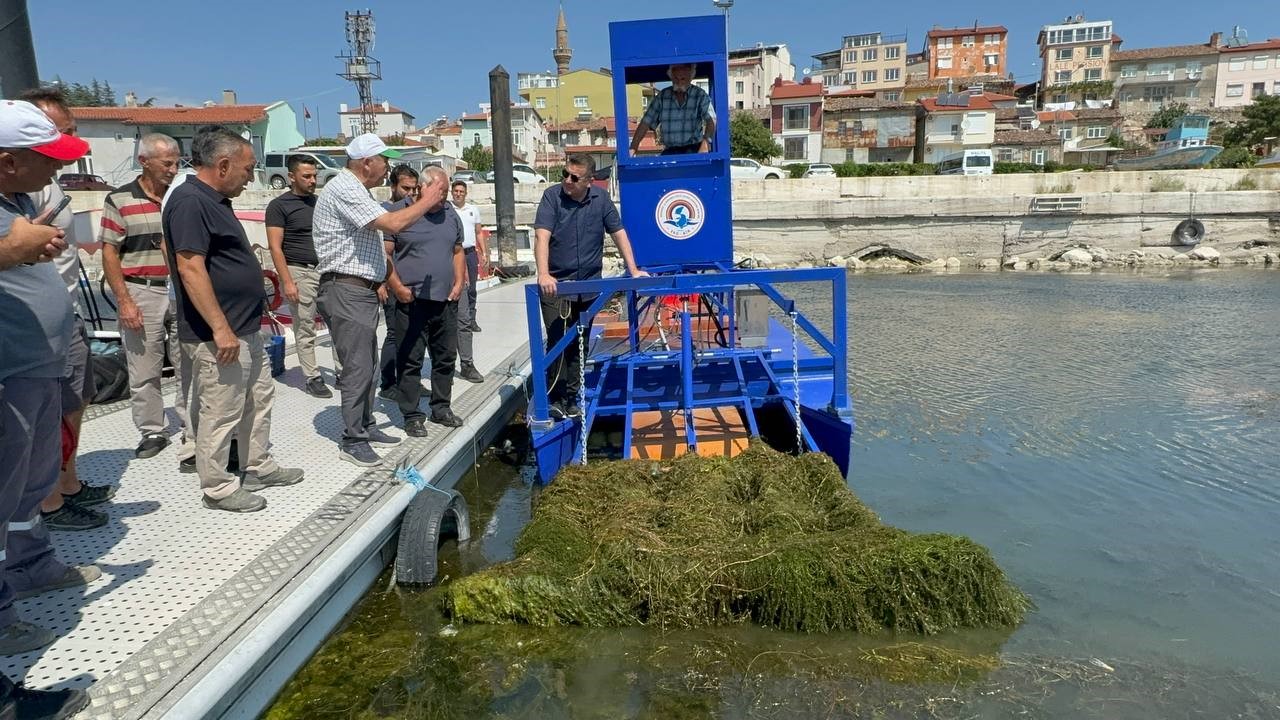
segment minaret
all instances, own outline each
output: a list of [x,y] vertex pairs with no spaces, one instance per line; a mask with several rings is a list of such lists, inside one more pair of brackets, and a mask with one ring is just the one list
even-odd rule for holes
[[556,29],[556,45],[553,51],[553,56],[557,65],[557,74],[562,75],[569,72],[572,52],[568,44],[568,32],[562,4],[559,11]]

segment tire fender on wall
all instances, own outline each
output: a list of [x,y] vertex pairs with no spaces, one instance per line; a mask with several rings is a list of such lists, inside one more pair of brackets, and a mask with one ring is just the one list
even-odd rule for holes
[[465,499],[455,490],[445,491],[427,486],[415,496],[404,513],[400,527],[395,564],[395,578],[398,585],[419,586],[432,585],[436,580],[438,569],[438,549],[442,532],[450,529],[455,530],[459,544],[470,539],[469,511]]
[[1173,245],[1189,246],[1198,244],[1204,240],[1206,233],[1203,223],[1199,220],[1194,218],[1189,218],[1179,223],[1173,232]]

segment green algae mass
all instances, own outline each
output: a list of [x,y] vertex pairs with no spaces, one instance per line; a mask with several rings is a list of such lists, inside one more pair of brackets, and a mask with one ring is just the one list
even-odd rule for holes
[[867,634],[884,630],[928,634],[959,628],[1008,627],[1018,624],[1029,606],[1028,598],[1010,583],[985,548],[966,538],[942,534],[914,534],[886,525],[850,491],[835,464],[826,455],[789,456],[757,442],[736,458],[704,458],[691,455],[670,461],[619,461],[567,467],[544,492],[530,522],[516,544],[516,559],[457,580],[441,589],[445,612],[457,622],[551,626],[696,628],[747,623],[798,632],[854,631]]

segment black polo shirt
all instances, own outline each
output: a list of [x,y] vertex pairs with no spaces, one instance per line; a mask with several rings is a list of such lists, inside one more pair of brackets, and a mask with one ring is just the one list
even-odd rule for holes
[[176,291],[179,338],[185,342],[209,342],[213,340],[213,331],[188,297],[177,271],[176,254],[185,251],[204,256],[209,277],[217,300],[233,332],[239,337],[260,331],[265,293],[262,268],[252,250],[242,225],[236,217],[230,200],[194,176],[174,190],[163,210],[162,221]]
[[[464,240],[464,231],[461,219],[450,203],[444,202],[435,212],[428,212],[400,233],[384,235],[394,246],[393,260],[396,271],[402,282],[413,291],[415,299],[446,301],[454,283],[454,251],[460,249]],[[383,203],[389,212],[405,208],[413,201],[408,198],[392,203]]]
[[278,227],[283,229],[282,249],[287,263],[314,267],[318,263],[312,236],[313,213],[317,202],[317,195],[299,196],[290,190],[270,201],[265,212],[265,226],[270,227]]
[[602,273],[604,235],[614,233],[623,228],[617,209],[610,197],[598,187],[591,186],[582,202],[574,201],[559,184],[545,191],[537,211],[534,224],[535,229],[549,230],[551,234],[549,246],[548,271],[556,280],[580,280],[599,278]]

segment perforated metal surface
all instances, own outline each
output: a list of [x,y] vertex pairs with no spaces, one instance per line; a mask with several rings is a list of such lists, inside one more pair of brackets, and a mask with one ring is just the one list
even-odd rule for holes
[[[60,556],[69,563],[97,563],[105,576],[86,588],[56,591],[18,603],[20,616],[63,635],[55,644],[39,652],[0,659],[4,671],[34,687],[89,687],[93,702],[82,717],[129,718],[163,710],[165,696],[207,658],[227,651],[222,642],[253,627],[255,611],[290,581],[307,572],[308,565],[354,521],[375,506],[397,485],[388,469],[404,455],[420,464],[445,437],[447,429],[432,425],[430,438],[411,440],[383,453],[388,467],[362,470],[337,459],[336,439],[342,432],[336,398],[322,401],[301,392],[301,373],[291,359],[286,373],[277,379],[272,421],[272,453],[281,464],[306,468],[306,481],[293,487],[264,490],[269,505],[263,512],[241,515],[203,509],[196,476],[179,474],[173,446],[147,461],[132,458],[138,435],[124,402],[91,408],[78,459],[81,477],[90,482],[119,484],[115,502],[102,507],[112,517],[107,526],[87,532],[54,534]],[[510,357],[524,345],[523,287],[508,285],[480,295],[478,322],[486,329],[476,337],[476,366],[489,376],[485,384],[454,382],[454,410],[465,418],[488,399],[511,370]],[[400,415],[392,403],[380,402],[374,413],[383,428],[400,437]],[[327,347],[318,350],[320,365],[330,367]],[[477,455],[483,448],[473,446],[463,452]]]

